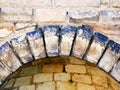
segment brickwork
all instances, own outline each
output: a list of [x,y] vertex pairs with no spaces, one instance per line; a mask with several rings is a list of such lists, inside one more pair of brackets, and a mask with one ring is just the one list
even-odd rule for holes
[[[15,73],[14,72],[11,78],[9,76],[8,81],[9,82],[4,83],[3,86],[2,90],[7,89],[14,90],[89,90],[119,90],[120,86],[115,80],[103,71],[99,69],[95,66],[90,63],[80,59],[73,57],[66,57],[62,58],[60,57],[57,57],[53,58],[47,58],[40,62],[43,59],[40,59],[36,61],[33,61],[36,62],[36,65],[32,65],[33,62],[30,63],[29,63],[23,67],[20,68],[20,72],[18,73],[22,73],[20,75]],[[55,72],[42,72],[40,71],[36,73],[32,74],[34,75],[28,74],[25,76],[24,77],[24,73],[28,72],[26,71],[25,72],[26,68],[29,68],[32,72],[33,68],[32,70],[33,67],[38,67],[39,70],[42,69],[42,70],[45,69],[44,66],[46,67],[46,65],[52,65],[53,63],[57,63],[58,60],[59,62],[59,64],[63,65],[65,69],[70,67],[66,67],[66,66],[70,66],[70,64],[73,69],[76,69],[75,65],[78,67],[82,67],[80,66],[82,65],[87,68],[85,73],[80,72],[79,70],[74,73],[75,72],[70,72],[65,70],[65,71]],[[74,60],[78,62],[82,62],[82,63],[76,63],[76,64],[71,63],[71,60]],[[49,71],[58,70],[59,71],[59,68],[53,68],[53,70],[51,70]],[[64,63],[65,62],[67,62],[66,64]],[[61,61],[65,61],[62,62]],[[59,67],[59,65],[57,66]],[[40,67],[41,66],[43,67]],[[103,73],[100,73],[101,72]]]

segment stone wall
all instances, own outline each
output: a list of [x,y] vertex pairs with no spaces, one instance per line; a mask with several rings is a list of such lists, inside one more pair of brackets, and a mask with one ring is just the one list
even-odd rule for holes
[[17,71],[13,74],[7,79],[5,84],[3,85],[4,89],[1,90],[7,89],[10,90],[119,90],[120,86],[115,80],[103,71],[99,69],[94,65],[86,61],[78,59],[79,58],[69,57],[57,57],[53,58],[47,58],[38,60],[28,64],[24,66]]
[[[120,4],[120,0],[84,0],[86,1],[80,0],[39,0],[33,1],[35,0],[24,0],[26,1],[12,0],[9,1],[5,0],[1,0],[0,5],[0,21],[1,23],[6,22],[13,22],[11,23],[15,24],[15,30],[18,29],[23,28],[25,25],[26,27],[29,22],[30,24],[30,26],[34,24],[35,26],[35,23],[41,26],[41,25],[50,24],[80,24],[78,25],[82,24],[87,26],[91,28],[108,36],[109,38],[114,40],[120,43]],[[3,36],[3,34],[0,34],[0,36]],[[3,40],[3,38],[0,38],[0,40]],[[5,35],[7,36],[10,32]]]

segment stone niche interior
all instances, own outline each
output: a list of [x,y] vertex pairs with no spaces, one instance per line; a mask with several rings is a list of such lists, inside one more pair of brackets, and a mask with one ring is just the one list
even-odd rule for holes
[[120,63],[119,59],[120,55],[120,44],[112,40],[111,40],[106,36],[87,27],[83,26],[61,25],[45,25],[47,26],[40,27],[35,29],[35,30],[19,34],[17,36],[9,38],[10,39],[0,45],[0,58],[1,62],[0,63],[0,83],[1,85],[0,90],[120,90],[120,66],[119,68]]

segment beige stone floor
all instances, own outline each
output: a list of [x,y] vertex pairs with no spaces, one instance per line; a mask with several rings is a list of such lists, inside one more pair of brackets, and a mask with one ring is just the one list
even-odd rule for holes
[[99,69],[94,65],[84,60],[81,60],[77,58],[73,57],[57,57],[53,58],[46,58],[38,60],[36,60],[33,62],[31,62],[23,66],[18,70],[10,76],[8,77],[6,81],[2,86],[3,88],[0,90],[120,90],[120,85],[110,76],[103,71]]

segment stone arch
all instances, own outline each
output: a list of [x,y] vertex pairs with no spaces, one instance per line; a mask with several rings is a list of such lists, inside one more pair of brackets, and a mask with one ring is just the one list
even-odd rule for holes
[[93,63],[101,69],[103,70],[111,76],[118,82],[120,82],[120,74],[119,70],[120,70],[119,66],[120,48],[120,44],[112,40],[109,40],[109,38],[102,34],[98,32],[96,32],[84,26],[80,26],[62,25],[61,26],[55,25],[47,25],[49,26],[40,27],[35,30],[22,34],[10,39],[11,40],[3,43],[1,43],[0,50],[0,66],[1,84],[3,83],[6,78],[14,72],[20,67],[26,63],[30,62],[36,59],[48,57],[65,56],[72,56],[89,61],[89,62]]

